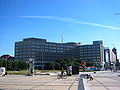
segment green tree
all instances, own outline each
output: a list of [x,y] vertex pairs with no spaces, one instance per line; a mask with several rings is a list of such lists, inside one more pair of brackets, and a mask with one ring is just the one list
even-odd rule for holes
[[45,64],[45,69],[52,70],[50,69],[54,69],[55,63],[53,62],[49,62]]
[[62,58],[56,61],[61,65],[59,66],[66,68],[68,66],[80,66],[80,62],[82,62],[77,59],[73,58]]
[[0,59],[0,67],[5,67],[6,63],[6,60],[4,59]]
[[86,62],[86,66],[89,67],[89,66],[93,66],[93,62]]
[[21,70],[24,70],[28,68],[28,64],[26,62],[22,61],[18,61],[18,64],[17,68]]
[[28,68],[28,64],[26,62],[22,61],[16,61],[4,59],[0,59],[0,67],[6,67],[6,70],[13,70],[18,69],[23,70]]
[[61,58],[59,59],[55,62],[49,62],[45,64],[45,69],[61,69],[63,67],[65,70],[67,67],[68,66],[80,66],[81,61],[77,59],[73,58]]

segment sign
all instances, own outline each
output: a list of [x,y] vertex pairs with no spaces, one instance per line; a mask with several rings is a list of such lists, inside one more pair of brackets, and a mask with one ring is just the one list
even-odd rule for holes
[[5,75],[5,67],[0,67],[0,76],[1,76]]
[[82,63],[82,66],[87,64],[86,63],[85,61],[82,61],[81,65]]

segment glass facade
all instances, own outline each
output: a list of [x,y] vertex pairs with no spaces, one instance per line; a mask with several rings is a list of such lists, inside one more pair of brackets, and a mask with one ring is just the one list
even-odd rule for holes
[[88,61],[97,62],[101,63],[103,60],[103,45],[102,41],[93,41],[93,44],[91,45],[80,45],[80,43],[61,43],[47,42],[47,40],[46,39],[30,38],[25,38],[27,39],[23,39],[23,41],[17,42],[15,44],[15,59],[18,60],[23,60],[27,61],[31,58],[33,58],[35,61],[35,67],[40,69],[43,68],[46,63],[51,61],[55,61],[61,58],[68,58],[72,57],[77,58],[84,61]]
[[23,39],[23,41],[17,42],[15,44],[15,59],[18,60],[23,60],[27,61],[31,58],[34,58],[35,62],[35,66],[36,68],[40,68],[44,67],[45,63],[49,62],[50,61],[55,61],[59,59],[60,58],[71,58],[69,57],[79,58],[77,54],[78,54],[79,50],[77,49],[76,49],[79,45],[77,44],[76,46],[76,43],[58,43],[48,42],[44,39],[32,38],[26,38],[28,39]]
[[104,56],[103,53],[104,55],[103,42],[101,41],[93,41],[93,44],[91,45],[83,45],[79,46],[80,59],[84,61],[90,62],[88,61],[98,63],[102,63],[104,59],[103,56]]

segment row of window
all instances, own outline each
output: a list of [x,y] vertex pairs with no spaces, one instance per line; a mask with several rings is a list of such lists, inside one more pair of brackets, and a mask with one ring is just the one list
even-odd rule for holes
[[70,48],[74,48],[76,46],[66,45],[54,44],[42,43],[29,42],[25,42],[27,43],[17,43],[14,45],[18,46],[22,46],[23,44],[23,46],[27,45],[27,47],[34,47],[39,45],[46,46],[50,46],[63,47]]
[[93,58],[101,58],[99,56],[97,57],[79,57],[82,59]]
[[78,48],[92,48],[101,47],[98,45],[89,45],[91,46],[87,45],[89,46],[81,46]]
[[80,58],[81,60],[88,61],[101,61],[101,59],[99,58]]
[[89,54],[92,53],[90,54],[95,53],[100,53],[100,51],[88,51],[86,52],[80,52],[80,54],[87,54],[87,53]]
[[69,55],[74,55],[71,53],[39,53],[33,54],[29,54],[23,53],[25,54],[21,53],[16,53],[15,56],[32,56],[33,55],[37,57],[44,56],[59,56],[64,55],[62,56]]
[[25,46],[21,47],[23,46],[19,47],[16,47],[16,49],[27,50],[34,50],[47,49],[51,49],[64,50],[72,50],[69,48],[63,48],[51,47],[43,47],[37,48],[39,47],[33,48],[35,47],[27,48]]
[[52,59],[50,60],[55,60],[59,58],[65,57],[69,57],[67,55],[65,56],[60,56],[56,58],[55,56],[46,56],[42,57],[42,56],[38,58],[36,57],[34,56],[36,55],[28,55],[26,56],[15,56],[16,59],[28,59],[33,58],[37,60],[47,60]]
[[63,50],[45,50],[39,49],[41,50],[37,50],[31,49],[33,50],[16,50],[16,53],[22,53],[20,54],[29,53],[34,54],[40,52],[38,51],[45,52],[54,52],[54,53],[58,52],[62,53],[60,52],[66,52]]
[[80,57],[85,56],[100,56],[100,54],[83,54],[85,55],[80,55]]
[[80,49],[80,51],[89,51],[100,50],[100,48],[96,48],[92,49]]
[[31,55],[23,56],[18,55],[20,56],[15,56],[15,58],[35,58],[35,55]]

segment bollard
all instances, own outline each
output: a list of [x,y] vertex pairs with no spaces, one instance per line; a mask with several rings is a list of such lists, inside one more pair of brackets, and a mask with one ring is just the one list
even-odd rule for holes
[[85,76],[86,75],[82,74],[81,73],[78,85],[78,90],[90,90],[89,86],[86,79],[85,80]]

